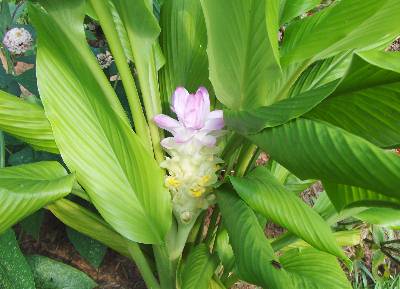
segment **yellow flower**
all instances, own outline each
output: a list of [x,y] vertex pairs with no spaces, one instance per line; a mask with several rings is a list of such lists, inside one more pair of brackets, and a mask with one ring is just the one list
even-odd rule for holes
[[199,182],[197,183],[201,186],[205,186],[207,185],[211,178],[211,176],[209,175],[203,175],[205,176],[201,177]]
[[165,183],[168,188],[175,188],[175,189],[179,188],[180,184],[180,181],[175,178],[177,177],[169,176],[167,178],[166,176]]
[[202,196],[205,192],[205,188],[201,186],[196,186],[190,189],[192,196],[198,198]]

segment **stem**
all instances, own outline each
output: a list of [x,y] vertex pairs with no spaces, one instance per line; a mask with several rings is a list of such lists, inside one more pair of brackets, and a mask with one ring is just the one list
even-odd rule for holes
[[283,235],[270,243],[273,249],[275,252],[280,250],[285,247],[297,241],[299,238],[294,235],[290,233],[287,233]]
[[175,238],[175,243],[173,247],[170,251],[170,259],[174,261],[175,260],[179,259],[183,251],[186,244],[187,239],[191,230],[196,222],[197,216],[189,223],[188,224],[184,224],[179,221],[178,222],[178,227],[177,232]]
[[140,272],[142,277],[146,284],[147,288],[152,289],[161,289],[161,288],[158,282],[154,276],[149,265],[147,260],[140,248],[138,244],[133,242],[129,242],[128,245],[128,250],[133,260],[135,261],[136,265]]
[[154,117],[162,112],[161,98],[159,90],[158,77],[155,61],[154,47],[153,47],[149,57],[149,62],[147,63],[141,59],[140,61],[136,61],[136,67],[138,71],[138,75],[143,101],[150,130],[150,135],[152,140],[154,153],[156,159],[160,164],[164,159],[164,152],[160,144],[161,140],[163,134],[158,128],[153,121]]
[[256,152],[257,148],[257,146],[253,144],[252,144],[245,148],[244,150],[240,157],[239,157],[237,170],[236,171],[236,175],[240,177],[244,176],[249,165],[250,164],[254,154]]
[[242,145],[243,141],[243,137],[237,134],[238,133],[233,133],[229,138],[227,142],[221,155],[221,158],[225,160],[226,159],[228,158],[236,151],[238,147]]
[[153,248],[154,254],[156,261],[158,274],[161,286],[162,289],[175,289],[175,284],[177,261],[172,261],[171,262],[167,248],[164,243],[163,245],[154,245]]
[[115,27],[112,14],[107,5],[107,1],[90,0],[91,3],[99,19],[100,24],[107,39],[117,67],[126,93],[133,119],[136,133],[143,140],[152,147],[151,144],[149,129],[142,107],[134,79],[131,72],[123,47],[119,39],[118,33]]

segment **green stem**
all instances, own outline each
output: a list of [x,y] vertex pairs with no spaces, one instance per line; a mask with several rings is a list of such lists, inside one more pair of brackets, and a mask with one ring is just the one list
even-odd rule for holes
[[158,77],[156,65],[155,60],[155,56],[154,47],[153,47],[147,62],[142,59],[140,61],[136,61],[136,67],[138,71],[138,75],[140,86],[142,93],[142,97],[150,130],[150,135],[152,140],[154,153],[156,159],[160,164],[164,159],[164,152],[160,144],[163,134],[158,128],[153,121],[154,117],[162,112],[161,98],[159,90]]
[[1,130],[0,133],[0,168],[6,167],[5,166],[5,145],[4,134]]
[[173,261],[170,260],[169,253],[167,248],[164,243],[163,245],[154,245],[153,250],[156,261],[158,274],[161,286],[162,289],[175,289],[176,281],[176,274],[177,260]]
[[176,234],[175,232],[174,239],[169,243],[170,258],[173,262],[174,261],[178,260],[182,253],[184,249],[189,235],[198,217],[198,213],[197,215],[193,217],[191,222],[186,224],[178,220],[177,229]]
[[143,279],[146,284],[147,288],[152,289],[163,289],[165,288],[161,288],[157,280],[154,276],[152,271],[146,258],[140,248],[138,244],[131,241],[128,245],[128,250],[131,256],[140,272]]
[[237,134],[238,133],[233,133],[229,138],[227,142],[221,155],[221,158],[225,160],[227,159],[242,145],[243,141],[243,137]]
[[257,146],[253,144],[252,144],[245,148],[244,149],[239,158],[238,163],[237,169],[236,171],[236,175],[240,177],[245,175],[246,172],[249,165],[250,165],[251,161],[253,158],[253,156],[257,149]]
[[270,243],[273,249],[275,252],[280,250],[285,247],[295,242],[300,239],[298,237],[290,233],[287,233],[283,235]]
[[106,1],[90,0],[91,4],[97,15],[101,26],[106,37],[121,78],[127,97],[132,115],[136,132],[138,136],[151,146],[151,142],[149,130],[137,90],[135,82],[125,55],[125,53],[113,21],[113,17]]

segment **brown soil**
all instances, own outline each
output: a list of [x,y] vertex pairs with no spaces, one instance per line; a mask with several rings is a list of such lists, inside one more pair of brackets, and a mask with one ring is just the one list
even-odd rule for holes
[[54,216],[46,213],[45,221],[42,227],[39,240],[37,241],[28,235],[20,233],[20,244],[22,251],[26,254],[38,254],[46,256],[72,266],[86,273],[99,284],[98,289],[146,289],[146,288],[134,263],[109,249],[101,266],[97,269],[94,268],[79,255],[67,238],[63,224],[58,221]]

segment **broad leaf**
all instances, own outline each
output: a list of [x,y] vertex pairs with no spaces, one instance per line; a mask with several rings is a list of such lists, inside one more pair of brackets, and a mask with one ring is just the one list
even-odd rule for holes
[[[359,230],[348,230],[344,231],[338,231],[333,233],[334,236],[338,245],[342,247],[349,246],[355,246],[360,244],[361,240],[361,231]],[[311,248],[311,246],[302,240],[299,240],[287,246],[282,250],[292,249],[296,249]]]
[[381,147],[396,147],[400,145],[400,131],[398,127],[400,120],[400,55],[394,53],[374,52],[371,52],[355,55],[350,68],[342,82],[332,96],[327,99],[304,117],[322,120],[333,124],[346,130],[362,137]]
[[123,255],[129,257],[130,255],[127,248],[130,241],[126,239],[112,229],[101,217],[85,208],[75,203],[65,199],[54,202],[46,207],[62,222],[73,229],[94,239],[100,242]]
[[236,264],[240,278],[248,282],[261,286],[273,289],[278,289],[291,288],[291,281],[286,271],[274,266],[276,259],[274,252],[270,244],[265,237],[264,233],[258,222],[256,215],[242,200],[237,197],[233,191],[223,187],[217,194],[218,203],[221,210],[224,224],[229,234],[230,240],[235,256]]
[[309,90],[317,88],[336,80],[340,79],[344,76],[347,71],[353,57],[352,51],[346,51],[335,56],[315,62],[306,69],[297,80],[291,88],[289,96],[291,97],[302,96],[302,92],[303,93]]
[[224,229],[218,233],[216,240],[215,246],[215,250],[224,268],[224,272],[231,272],[234,266],[235,262],[235,257],[231,246],[229,242],[229,237],[228,232]]
[[350,185],[364,188],[378,192],[390,197],[400,199],[400,158],[394,153],[384,151],[361,138],[336,127],[322,122],[303,119],[301,118],[278,127],[265,130],[258,134],[248,137],[268,153],[281,164],[302,179],[321,179],[326,182]]
[[67,195],[71,192],[75,179],[74,175],[68,175],[64,168],[58,162],[41,162],[13,167],[9,167],[0,169],[0,233],[3,232],[14,224],[48,204]]
[[30,144],[37,149],[57,153],[58,151],[54,138],[50,124],[45,115],[43,108],[36,104],[30,103],[10,94],[0,90],[0,129]]
[[329,225],[333,225],[338,222],[352,217],[357,214],[365,210],[366,209],[362,207],[358,207],[350,208],[338,212],[324,190],[319,196],[314,205],[313,208]]
[[161,11],[161,24],[162,32],[161,36],[162,48],[166,58],[166,63],[164,67],[161,71],[161,77],[164,97],[166,97],[165,101],[168,107],[168,101],[176,87],[182,86],[192,92],[197,90],[199,86],[204,86],[211,91],[211,85],[209,81],[208,62],[206,51],[207,41],[207,36],[204,18],[199,0],[166,0]]
[[280,7],[280,23],[281,25],[288,22],[294,18],[298,16],[299,16],[305,12],[310,10],[322,2],[319,0],[281,0]]
[[15,80],[30,92],[35,95],[38,96],[39,94],[38,90],[36,77],[35,68],[32,68],[28,70],[19,75],[15,76]]
[[339,184],[332,183],[328,182],[324,182],[324,187],[326,191],[329,198],[335,207],[337,211],[341,212],[344,208],[359,207],[363,207],[374,206],[378,207],[383,206],[391,206],[395,207],[400,208],[400,199],[392,198],[382,194],[373,191],[358,187]]
[[69,288],[80,289],[91,289],[97,287],[96,283],[84,273],[68,265],[62,263],[43,256],[36,255],[27,257],[28,262],[33,272],[35,280],[36,285],[36,289],[65,289]]
[[311,248],[307,249],[298,250],[298,249],[291,250],[280,257],[280,261],[284,269],[289,272],[294,283],[294,288],[303,289],[351,289],[352,287],[347,279],[347,278],[336,258],[331,255]]
[[4,132],[0,131],[0,168],[3,168],[5,166],[6,160],[6,148],[5,137]]
[[291,120],[297,118],[311,110],[319,104],[334,91],[338,84],[338,80],[314,90],[308,91],[297,97],[286,99],[268,106],[266,106],[250,110],[242,110],[238,111],[226,110],[224,112],[224,118],[227,125],[229,127],[241,134],[251,134],[256,133],[265,128],[278,126]]
[[0,288],[5,289],[36,289],[34,280],[33,275],[28,264],[25,259],[19,247],[15,234],[13,230],[10,229],[0,235]]
[[400,27],[398,21],[398,15],[400,12],[400,2],[396,0],[384,0],[380,1],[370,0],[343,0],[333,5],[314,15],[303,19],[289,26],[285,33],[284,41],[281,52],[282,56],[282,61],[286,64],[311,58],[317,60],[329,57],[346,50],[357,49],[365,49],[377,47],[388,42],[388,44],[400,34]]
[[215,259],[215,256],[211,256],[207,247],[205,244],[201,244],[192,250],[185,262],[181,277],[182,281],[182,289],[190,289],[194,288],[199,289],[207,289],[211,279],[217,266],[217,263]]
[[225,289],[225,287],[220,283],[222,282],[218,282],[213,279],[211,279],[209,285],[208,284],[208,289]]
[[132,130],[116,95],[87,45],[83,28],[85,2],[80,0],[66,1],[52,1],[42,0],[45,10],[32,5],[30,15],[36,27],[39,36],[38,41],[37,74],[41,96],[59,148],[65,162],[71,171],[76,172],[79,183],[85,188],[94,204],[106,221],[114,227],[119,233],[132,240],[144,243],[161,243],[171,223],[171,206],[169,193],[163,185],[163,172],[154,159],[151,152]]
[[235,177],[231,177],[231,181],[235,189],[242,198],[252,208],[274,222],[288,229],[288,230],[304,240],[311,245],[320,250],[328,252],[343,259],[347,259],[344,253],[337,244],[335,239],[329,226],[320,216],[317,212],[316,212],[299,198],[290,192],[272,176],[267,168],[259,167],[243,178]]
[[355,217],[361,220],[370,224],[378,225],[391,228],[396,230],[400,229],[400,209],[384,208],[370,208],[356,215]]
[[84,259],[90,263],[93,267],[98,268],[102,262],[107,251],[107,247],[95,240],[79,232],[67,227],[66,230],[69,241],[70,240],[74,247]]
[[[266,27],[265,0],[223,0],[219,1],[211,0],[201,0],[206,22],[208,39],[208,46],[207,50],[210,69],[210,79],[215,90],[216,95],[220,101],[230,109],[252,108],[273,103],[274,99],[268,96],[270,83],[280,75],[280,68],[272,45],[269,41],[269,35]],[[277,30],[275,36],[277,42]]]

